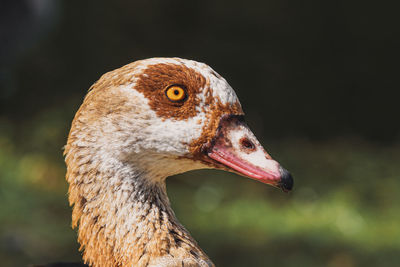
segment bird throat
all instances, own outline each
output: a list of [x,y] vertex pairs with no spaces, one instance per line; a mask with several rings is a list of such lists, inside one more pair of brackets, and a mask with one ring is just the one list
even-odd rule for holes
[[75,228],[79,223],[78,238],[83,254],[84,262],[92,266],[214,266],[189,233],[177,220],[171,208],[166,192],[165,180],[154,182],[142,173],[132,170],[131,166],[127,168],[120,168],[115,172],[110,171],[100,172],[96,167],[96,171],[92,170],[91,162],[79,168],[71,168],[67,158],[67,179],[70,183],[69,194],[69,201],[73,208],[72,223]]

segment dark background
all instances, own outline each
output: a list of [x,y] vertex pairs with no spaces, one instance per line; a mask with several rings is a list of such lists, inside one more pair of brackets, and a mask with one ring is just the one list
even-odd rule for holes
[[74,231],[69,229],[70,211],[67,202],[62,151],[71,121],[88,88],[104,73],[136,60],[155,56],[188,58],[207,63],[228,80],[237,93],[247,114],[247,120],[267,149],[295,175],[296,189],[289,196],[257,183],[228,174],[210,171],[190,173],[169,179],[168,186],[172,203],[180,219],[219,266],[264,266],[270,263],[275,266],[397,266],[400,262],[400,219],[397,213],[400,207],[399,97],[399,38],[398,7],[389,3],[365,1],[103,1],[2,0],[0,4],[0,202],[0,260],[8,266],[61,260],[68,261],[79,260]]

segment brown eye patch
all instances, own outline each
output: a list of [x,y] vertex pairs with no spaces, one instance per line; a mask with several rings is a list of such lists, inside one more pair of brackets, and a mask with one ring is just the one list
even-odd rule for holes
[[[197,96],[206,86],[207,82],[204,76],[194,70],[183,65],[171,64],[157,64],[149,66],[139,75],[134,89],[144,94],[144,95],[149,101],[150,107],[155,111],[157,115],[163,118],[172,118],[180,120],[187,119],[197,115],[196,106],[199,105],[200,100]],[[184,99],[174,100],[183,96],[181,91],[178,88],[184,89]],[[168,94],[168,88],[172,88],[172,91]]]

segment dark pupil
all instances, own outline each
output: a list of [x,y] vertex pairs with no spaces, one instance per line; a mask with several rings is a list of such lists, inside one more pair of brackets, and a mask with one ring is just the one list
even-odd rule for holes
[[179,95],[179,91],[178,90],[174,90],[174,94],[177,95]]

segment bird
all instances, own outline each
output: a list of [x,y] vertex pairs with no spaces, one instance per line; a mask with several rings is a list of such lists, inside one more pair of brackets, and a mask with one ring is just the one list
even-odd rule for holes
[[64,152],[67,169],[66,179],[69,184],[69,202],[72,207],[72,228],[78,228],[78,240],[84,263],[92,267],[135,266],[193,266],[210,267],[215,265],[176,217],[171,207],[166,191],[166,177],[196,169],[219,169],[235,173],[281,189],[287,193],[293,188],[293,179],[291,174],[269,155],[245,122],[242,107],[235,92],[225,79],[206,64],[188,59],[159,57],[139,60],[107,73],[91,86],[72,122]]

